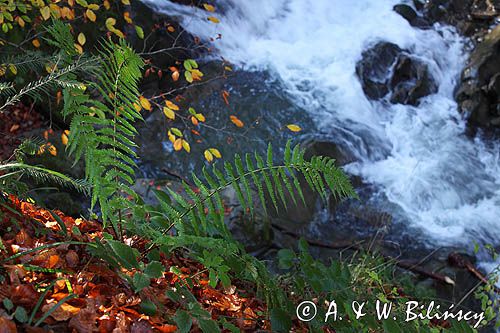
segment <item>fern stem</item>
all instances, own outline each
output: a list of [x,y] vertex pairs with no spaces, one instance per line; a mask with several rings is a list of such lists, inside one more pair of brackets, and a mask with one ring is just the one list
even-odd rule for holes
[[[221,191],[232,184],[238,182],[244,177],[250,176],[267,171],[283,169],[290,168],[297,170],[304,167],[304,165],[292,164],[287,165],[289,166],[283,165],[268,166],[250,171],[245,172],[245,173],[234,178],[230,181],[222,185],[211,191],[208,195],[201,199],[201,204],[212,198],[213,195]],[[196,208],[196,203],[193,203],[181,214],[178,215],[177,219],[170,224],[165,230],[161,232],[161,235],[164,236],[181,220],[194,209]],[[159,245],[153,242],[145,251],[142,256],[144,256]]]
[[67,74],[75,71],[91,63],[91,59],[83,62],[77,62],[62,69],[54,74],[54,72],[43,78],[37,81],[22,88],[19,92],[12,96],[8,98],[2,106],[0,106],[0,112],[3,112],[7,107],[19,102],[22,97],[29,94],[41,89],[45,86],[57,80],[63,76]]

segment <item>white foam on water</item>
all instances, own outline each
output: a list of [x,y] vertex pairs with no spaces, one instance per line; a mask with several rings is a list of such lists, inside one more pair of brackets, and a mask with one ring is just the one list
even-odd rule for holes
[[[142,0],[147,4],[170,15],[178,15],[184,28],[193,34],[207,39],[222,34],[222,38],[216,41],[217,54],[246,70],[268,70],[282,82],[288,95],[293,97],[294,102],[313,116],[320,130],[351,134],[343,135],[359,161],[347,166],[347,170],[378,186],[390,201],[400,207],[410,225],[423,231],[431,244],[452,245],[468,245],[473,240],[498,244],[500,237],[500,171],[499,146],[468,138],[464,135],[465,123],[458,113],[453,91],[467,57],[464,47],[465,41],[452,28],[440,26],[427,30],[415,29],[391,9],[399,0],[272,0],[219,0],[216,15],[220,18],[221,24],[209,23],[206,11],[161,0]],[[365,96],[355,72],[355,65],[361,58],[362,51],[381,40],[394,43],[409,51],[427,64],[432,75],[439,84],[438,92],[423,99],[418,107],[369,101]]]

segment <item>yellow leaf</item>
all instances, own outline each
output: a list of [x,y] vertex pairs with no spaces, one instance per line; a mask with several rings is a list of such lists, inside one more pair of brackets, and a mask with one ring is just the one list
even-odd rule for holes
[[61,135],[61,140],[63,145],[66,146],[68,142],[68,139],[69,131],[68,130],[64,131]]
[[104,0],[103,5],[107,11],[108,10],[109,10],[111,6],[108,0]]
[[133,103],[133,105],[136,111],[139,112],[142,110],[141,106],[137,103]]
[[25,25],[25,21],[19,16],[17,17],[17,21],[19,25],[19,26],[24,27]]
[[83,49],[81,45],[74,43],[74,46],[76,50],[79,54],[82,54],[83,53]]
[[209,150],[213,156],[215,156],[217,158],[221,158],[222,156],[219,150],[215,148],[209,148]]
[[13,75],[17,75],[17,69],[15,65],[14,64],[10,64],[9,67],[10,70]]
[[63,7],[61,10],[61,16],[64,18],[71,19],[71,12],[70,8],[66,7]]
[[183,140],[179,138],[175,140],[173,144],[175,152],[176,151],[178,151],[182,149],[183,144]]
[[201,122],[205,122],[205,120],[206,120],[204,115],[200,113],[197,113],[195,116],[197,120],[199,120]]
[[169,25],[167,28],[167,31],[171,33],[175,32],[175,28],[173,26]]
[[130,17],[130,13],[128,12],[124,12],[123,16],[125,21],[130,24],[133,22],[131,18]]
[[48,20],[50,17],[50,8],[47,6],[45,6],[41,8],[40,11],[41,14],[43,19],[46,20]]
[[57,19],[61,17],[62,10],[59,6],[54,3],[48,4],[51,11],[52,16]]
[[189,153],[190,151],[190,146],[188,142],[184,140],[182,140],[182,147],[183,147],[185,151]]
[[208,150],[206,150],[204,151],[204,155],[205,159],[209,162],[212,162],[213,161],[213,157],[212,153]]
[[87,17],[90,21],[95,22],[96,20],[96,16],[94,12],[90,9],[87,9],[85,13]]
[[191,75],[193,79],[194,80],[198,81],[202,79],[200,78],[203,77],[203,73],[197,69],[193,69],[192,71],[191,69]]
[[163,110],[163,112],[168,119],[174,120],[175,118],[175,112],[171,109],[167,107],[164,107]]
[[51,73],[57,69],[57,65],[55,64],[47,64],[46,63],[45,68],[48,73]]
[[209,19],[208,20],[214,23],[220,23],[220,20],[215,17],[211,16],[207,18]]
[[205,9],[206,10],[210,12],[214,12],[215,11],[215,7],[212,5],[204,3],[203,6]]
[[32,43],[34,47],[39,48],[40,46],[41,45],[39,40],[38,39],[34,39],[33,41],[32,39]]
[[105,25],[108,29],[109,30],[113,29],[115,24],[116,24],[116,20],[115,19],[110,17],[111,18],[107,18],[105,22]]
[[171,142],[174,143],[176,139],[175,134],[174,136],[170,130],[169,130],[167,134],[168,134],[168,137]]
[[290,124],[286,126],[290,131],[294,132],[298,132],[302,130],[303,129],[299,126],[294,124]]
[[140,100],[139,98],[140,104],[145,110],[150,111],[151,111],[151,104],[149,100],[143,96],[140,96]]
[[118,36],[118,37],[123,38],[125,37],[123,33],[119,29],[113,28],[109,30]]
[[97,4],[89,4],[87,8],[93,10],[97,10],[99,9],[99,5]]
[[121,2],[125,5],[130,5],[130,1],[128,0],[121,0]]
[[83,46],[86,42],[86,38],[84,34],[83,33],[79,33],[77,39],[78,43]]
[[179,109],[179,107],[175,104],[172,102],[168,100],[166,100],[165,103],[167,107],[175,111],[178,111]]
[[235,116],[233,115],[231,115],[230,118],[233,123],[238,127],[240,127],[240,128],[244,126],[244,123],[239,119]]

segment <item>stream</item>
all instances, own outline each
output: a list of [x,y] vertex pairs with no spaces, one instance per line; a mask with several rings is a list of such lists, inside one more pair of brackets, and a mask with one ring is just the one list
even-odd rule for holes
[[[230,92],[233,111],[245,122],[259,121],[261,125],[246,134],[254,138],[236,139],[234,144],[223,148],[226,157],[235,152],[263,150],[267,142],[283,146],[290,134],[276,133],[276,129],[290,123],[300,124],[303,129],[300,139],[317,138],[333,142],[353,156],[353,162],[344,166],[345,171],[363,180],[360,190],[361,202],[346,204],[363,206],[392,215],[392,222],[388,239],[399,244],[403,249],[451,247],[472,251],[475,244],[500,246],[500,143],[466,135],[466,123],[459,113],[453,95],[458,79],[467,59],[467,41],[451,27],[436,25],[427,30],[412,27],[392,9],[399,0],[289,0],[217,1],[219,24],[207,21],[207,11],[162,0],[143,0],[150,8],[178,18],[184,29],[203,39],[215,38],[219,33],[223,36],[212,44],[217,49],[211,56],[214,60],[222,57],[235,65],[234,75],[224,82],[224,88]],[[364,50],[381,40],[394,43],[425,63],[437,84],[437,91],[421,99],[417,106],[390,103],[385,100],[373,101],[366,98],[355,70]],[[144,163],[143,169],[146,174],[152,174],[165,165],[191,170],[196,169],[188,157],[175,157],[161,131],[151,131],[150,135],[141,139],[144,145],[155,145],[157,153]],[[312,227],[319,237],[327,239],[340,227],[331,223],[343,219],[328,212],[318,212]],[[220,96],[208,95],[196,101],[196,107],[209,116],[221,117],[228,112]],[[363,234],[367,229],[345,221],[339,223],[349,232]],[[492,269],[495,265],[485,253],[479,252],[483,268]],[[218,138],[215,134],[213,138],[214,146]]]

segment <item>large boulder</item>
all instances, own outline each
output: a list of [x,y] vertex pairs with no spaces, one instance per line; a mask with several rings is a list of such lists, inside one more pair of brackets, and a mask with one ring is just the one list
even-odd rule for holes
[[387,98],[393,103],[417,105],[422,97],[429,95],[437,91],[437,85],[429,72],[427,65],[396,45],[388,42],[379,42],[362,53],[362,59],[356,64],[356,72],[362,84],[363,90],[369,99],[376,100]]
[[461,81],[457,90],[456,97],[460,110],[468,116],[469,124],[479,126],[488,129],[500,129],[500,26],[496,26],[475,49],[471,55],[467,67],[463,70]]

